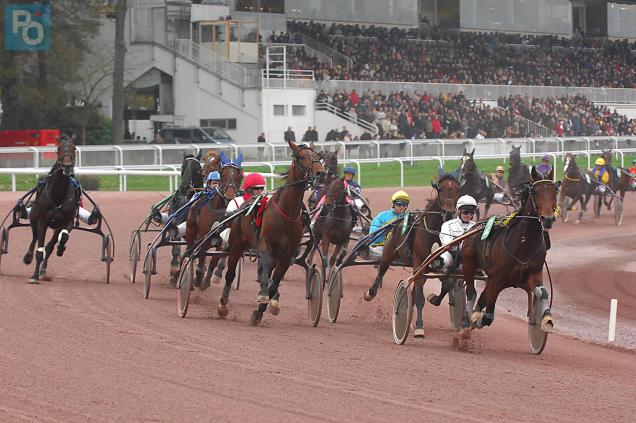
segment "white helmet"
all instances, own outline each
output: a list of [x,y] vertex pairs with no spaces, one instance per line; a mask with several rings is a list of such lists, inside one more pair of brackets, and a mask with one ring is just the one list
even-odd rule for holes
[[468,195],[463,195],[458,199],[456,207],[458,211],[462,207],[471,206],[475,208],[477,207],[477,203],[475,199],[472,196]]

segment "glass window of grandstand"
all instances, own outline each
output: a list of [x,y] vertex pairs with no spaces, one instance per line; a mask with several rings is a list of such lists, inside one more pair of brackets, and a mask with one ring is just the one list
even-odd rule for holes
[[227,129],[236,129],[237,125],[237,119],[200,119],[200,127],[211,127]]
[[419,17],[420,23],[435,26],[442,26],[454,28],[459,27],[460,5],[460,0],[419,0]]
[[306,106],[302,105],[293,105],[292,108],[292,115],[295,116],[305,116],[306,110]]
[[284,0],[237,0],[235,4],[236,4],[236,10],[240,11],[283,14],[285,11]]
[[284,116],[285,114],[285,106],[283,105],[274,105],[273,108],[273,112],[274,116]]

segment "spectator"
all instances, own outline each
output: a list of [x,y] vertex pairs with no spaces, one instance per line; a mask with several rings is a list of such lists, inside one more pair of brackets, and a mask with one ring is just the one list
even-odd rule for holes
[[291,126],[289,126],[287,131],[284,134],[284,140],[287,142],[296,142],[296,137],[294,131],[293,131]]
[[313,136],[311,127],[310,125],[304,134],[302,140],[303,143],[312,141]]
[[[262,133],[258,136],[257,141],[258,144],[262,144],[266,143],[266,139],[265,134],[264,132],[260,132]],[[258,160],[261,161],[263,160],[263,156],[264,148],[265,147],[259,146],[257,152],[258,150]]]

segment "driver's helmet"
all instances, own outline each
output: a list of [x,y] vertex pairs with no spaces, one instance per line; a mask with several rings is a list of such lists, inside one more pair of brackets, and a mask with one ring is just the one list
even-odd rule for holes
[[355,172],[356,173],[354,168],[349,166],[350,167],[345,167],[343,171],[344,174],[348,174],[347,173],[351,174],[355,176]]
[[391,199],[393,204],[395,204],[404,206],[408,206],[410,202],[410,197],[405,191],[399,190],[401,191],[398,191],[393,194]]
[[251,173],[246,176],[243,187],[244,190],[247,190],[251,188],[266,188],[266,183],[265,178],[259,173]]
[[595,162],[595,165],[604,166],[606,163],[604,159],[602,158],[597,158]]
[[218,171],[213,171],[209,173],[207,177],[206,182],[220,181],[220,175]]
[[468,195],[463,195],[458,199],[456,208],[457,208],[458,213],[463,208],[464,208],[475,211],[477,207],[477,203],[476,201],[472,196]]
[[500,165],[501,166],[497,166],[496,168],[496,172],[500,172],[499,171],[503,172],[505,171],[504,167]]

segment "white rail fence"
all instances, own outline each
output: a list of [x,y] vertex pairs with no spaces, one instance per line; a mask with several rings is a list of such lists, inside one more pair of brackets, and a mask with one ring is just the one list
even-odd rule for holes
[[[75,167],[75,175],[119,176],[119,191],[128,191],[128,176],[163,176],[168,178],[168,191],[173,191],[179,184],[180,171],[176,165],[144,166],[118,167],[111,168],[105,167]],[[400,188],[405,186],[405,167],[412,167],[421,162],[436,162],[442,169],[446,161],[459,160],[463,157],[459,154],[452,156],[422,156],[360,159],[344,158],[338,160],[342,164],[351,164],[356,167],[358,182],[364,186],[363,169],[364,164],[380,164],[397,163],[399,167]],[[562,170],[558,167],[559,159],[563,159],[567,153],[574,153],[584,157],[587,163],[587,168],[591,168],[592,156],[599,155],[603,150],[598,150],[584,150],[526,153],[521,153],[521,157],[535,160],[540,157],[547,155],[551,157],[555,181],[562,176]],[[277,166],[287,166],[291,163],[287,160],[282,161],[262,162],[244,162],[242,166],[246,169],[265,166],[270,169],[270,173],[262,173],[269,180],[269,187],[274,188],[274,180],[282,177],[274,171]],[[49,172],[49,168],[37,167],[30,168],[6,168],[0,169],[0,174],[11,175],[12,185],[12,191],[16,191],[16,175],[44,175]],[[626,154],[636,155],[636,147],[627,149],[615,149],[611,152],[618,158],[616,164],[624,167]],[[477,161],[485,159],[499,159],[505,162],[510,154],[505,154],[482,154],[474,156]],[[447,172],[455,169],[446,169]]]

